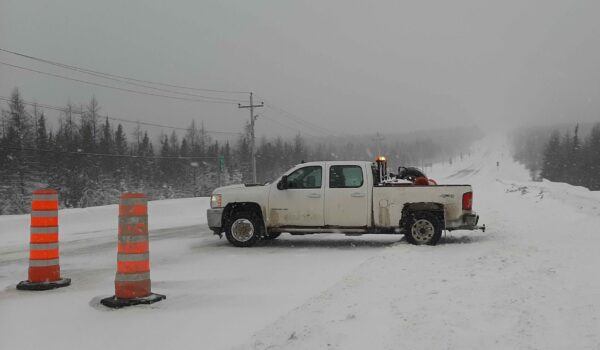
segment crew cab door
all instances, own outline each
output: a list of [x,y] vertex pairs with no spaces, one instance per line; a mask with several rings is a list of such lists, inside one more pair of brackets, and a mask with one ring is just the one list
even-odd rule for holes
[[349,164],[329,163],[326,165],[327,171],[327,185],[324,206],[325,225],[347,227],[365,227],[368,223],[368,184],[366,171],[364,166],[357,164],[347,163]]
[[271,227],[287,227],[291,226],[312,227],[321,227],[324,225],[323,208],[324,202],[323,167],[319,165],[309,165],[296,169],[287,175],[287,185],[285,189],[280,189],[274,184],[270,191],[269,198],[268,225]]

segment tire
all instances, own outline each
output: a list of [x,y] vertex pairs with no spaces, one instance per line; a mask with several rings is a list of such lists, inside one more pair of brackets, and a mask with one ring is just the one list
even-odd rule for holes
[[277,233],[271,233],[267,235],[266,234],[263,238],[266,240],[273,240],[277,238],[281,235],[281,232]]
[[416,212],[412,213],[409,213],[410,217],[406,221],[404,229],[406,240],[413,245],[429,245],[434,246],[439,242],[442,232],[440,220],[436,215],[430,212]]
[[259,216],[252,212],[236,212],[230,217],[225,233],[227,240],[233,245],[237,247],[249,247],[254,245],[260,240],[262,232],[262,223]]

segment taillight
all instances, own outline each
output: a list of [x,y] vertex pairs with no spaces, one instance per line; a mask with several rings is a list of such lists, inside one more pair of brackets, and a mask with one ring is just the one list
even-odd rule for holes
[[462,206],[463,210],[472,210],[473,197],[473,193],[471,192],[467,192],[463,194],[462,201]]

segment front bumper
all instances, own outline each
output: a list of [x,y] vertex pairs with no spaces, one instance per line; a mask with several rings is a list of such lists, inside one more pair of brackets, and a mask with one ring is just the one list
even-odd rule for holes
[[222,231],[222,217],[224,209],[225,208],[210,208],[212,209],[207,209],[207,223],[209,228],[215,232],[221,233]]

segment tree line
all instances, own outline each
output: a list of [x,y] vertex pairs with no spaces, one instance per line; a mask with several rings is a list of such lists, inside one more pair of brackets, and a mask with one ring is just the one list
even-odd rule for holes
[[557,130],[552,134],[543,152],[543,160],[541,172],[541,176],[551,181],[564,182],[579,186],[583,186],[593,190],[600,190],[600,143],[600,123],[593,126],[588,136],[583,141],[579,136],[579,126],[576,126],[573,133],[567,131],[561,136]]
[[[144,192],[151,199],[160,199],[210,195],[213,189],[220,185],[252,182],[250,130],[243,131],[237,139],[229,141],[216,140],[200,125],[193,121],[185,132],[161,133],[157,140],[152,140],[147,131],[136,125],[132,133],[127,133],[123,125],[100,115],[100,105],[94,97],[86,104],[76,110],[72,105],[66,105],[54,127],[49,125],[44,109],[26,104],[18,89],[14,89],[8,102],[1,109],[0,162],[0,214],[28,213],[33,189],[43,187],[58,188],[61,208],[84,207],[117,203],[119,195],[126,191]],[[326,160],[372,160],[376,154],[369,139],[307,139],[299,135],[288,139],[263,137],[257,140],[257,177],[260,183],[273,180],[292,166],[303,161]],[[452,133],[452,138],[395,138],[379,145],[380,151],[387,155],[391,164],[421,165],[440,159],[445,160],[462,151],[475,136],[468,130]],[[224,166],[222,170],[217,159],[224,158]],[[455,145],[450,139],[460,140]]]
[[539,179],[543,178],[555,182],[564,182],[574,185],[587,187],[591,190],[600,190],[600,139],[600,122],[593,125],[585,127],[585,134],[582,138],[581,129],[579,125],[561,131],[557,130],[549,131],[545,129],[530,130],[520,133],[516,138],[516,159],[521,161],[531,170],[533,178]]

